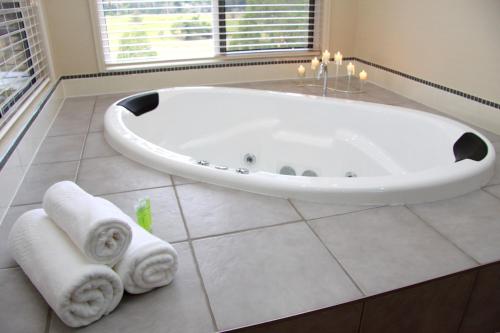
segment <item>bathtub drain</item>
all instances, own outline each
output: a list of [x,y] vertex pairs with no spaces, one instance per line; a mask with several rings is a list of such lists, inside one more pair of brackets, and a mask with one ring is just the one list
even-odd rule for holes
[[244,155],[244,162],[249,165],[252,165],[256,163],[256,156],[254,154],[248,153]]

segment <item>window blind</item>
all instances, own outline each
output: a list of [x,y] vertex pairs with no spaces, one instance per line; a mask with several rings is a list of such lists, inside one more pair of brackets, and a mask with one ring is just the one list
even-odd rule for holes
[[2,1],[0,3],[0,127],[11,116],[26,97],[48,77],[48,69],[42,41],[35,3],[31,0]]
[[315,1],[305,0],[286,1],[258,0],[241,1],[236,0],[219,1],[219,23],[221,31],[220,46],[221,52],[262,51],[279,50],[305,50],[313,48],[314,39]]
[[271,0],[157,0],[153,1],[139,0],[96,0],[98,25],[100,31],[105,64],[109,65],[118,64],[204,58],[239,52],[288,51],[313,49],[315,40],[315,0],[295,0],[291,1]]

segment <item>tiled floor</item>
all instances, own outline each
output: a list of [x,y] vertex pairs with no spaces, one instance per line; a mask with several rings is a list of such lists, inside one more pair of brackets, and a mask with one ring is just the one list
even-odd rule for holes
[[[74,180],[89,192],[110,199],[128,214],[133,215],[133,206],[139,198],[149,196],[152,202],[154,233],[161,238],[174,243],[180,254],[180,270],[173,284],[144,295],[126,295],[120,305],[111,315],[80,331],[85,332],[206,332],[243,326],[336,304],[400,287],[500,259],[500,173],[496,175],[488,187],[462,197],[428,204],[393,207],[344,206],[285,200],[222,188],[160,173],[123,157],[106,144],[103,135],[103,117],[107,106],[124,95],[107,95],[67,99],[0,228],[0,332],[70,332],[47,307],[45,303],[8,254],[5,242],[10,227],[17,217],[25,211],[40,206],[44,191],[54,182],[65,179]],[[358,99],[411,107],[435,113],[436,111],[372,85],[367,85],[367,93],[350,96]],[[299,87],[289,82],[264,82],[239,85],[245,87],[311,93],[317,93],[319,88]],[[483,131],[495,144],[496,150],[500,150],[500,136]]]
[[[433,278],[476,266],[477,262],[461,251],[414,215],[404,206],[376,208],[359,212],[320,219],[309,222],[318,235],[360,286],[366,295],[376,294],[413,284]],[[434,255],[439,252],[439,256]]]
[[[228,329],[257,323],[328,306],[334,303],[340,303],[359,298],[362,294],[327,250],[303,221],[276,227],[272,227],[199,240],[192,242],[199,261],[200,269],[214,313],[218,329]],[[225,274],[220,274],[223,267]]]
[[177,191],[188,229],[192,238],[196,238],[243,230],[300,220],[301,218],[287,200],[278,198],[272,198],[241,191],[220,188],[216,186],[197,183],[177,187]]

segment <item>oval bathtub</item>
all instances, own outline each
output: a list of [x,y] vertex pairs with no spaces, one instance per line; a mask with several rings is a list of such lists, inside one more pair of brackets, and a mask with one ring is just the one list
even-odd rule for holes
[[223,186],[269,195],[310,201],[349,204],[392,204],[425,202],[461,195],[485,185],[494,173],[495,153],[491,143],[477,131],[461,123],[439,116],[406,108],[363,102],[288,93],[216,87],[185,87],[166,89],[131,96],[115,103],[107,111],[105,117],[105,138],[113,148],[135,161],[168,173]]

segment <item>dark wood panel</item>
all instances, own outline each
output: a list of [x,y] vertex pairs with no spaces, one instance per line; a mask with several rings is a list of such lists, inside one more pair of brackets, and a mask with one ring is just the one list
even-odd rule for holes
[[474,283],[476,272],[466,272],[461,274],[442,279],[436,280],[409,288],[402,289],[396,292],[376,297],[366,301],[361,324],[361,333],[402,333],[430,333],[434,332],[445,333],[457,333]]
[[227,332],[250,333],[312,333],[325,332],[348,333],[357,333],[360,321],[361,314],[363,306],[361,302],[355,302],[317,311],[312,312],[284,319],[244,328],[229,331]]
[[460,329],[460,333],[487,333],[500,332],[500,264],[497,264],[483,268],[479,271],[474,288]]

